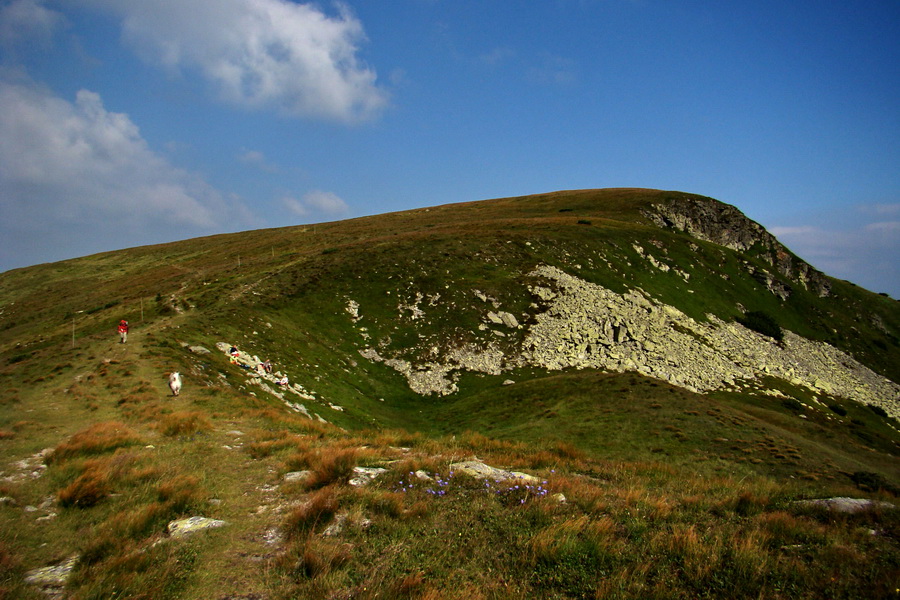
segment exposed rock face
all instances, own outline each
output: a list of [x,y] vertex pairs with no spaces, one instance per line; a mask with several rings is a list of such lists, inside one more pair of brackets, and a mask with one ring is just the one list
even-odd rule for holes
[[[528,363],[551,369],[575,368],[595,368],[618,372],[637,371],[694,391],[705,391],[737,387],[740,383],[773,376],[820,393],[827,393],[881,406],[892,416],[900,415],[900,386],[873,372],[848,355],[825,343],[811,341],[787,331],[781,345],[736,323],[727,323],[709,314],[709,322],[699,323],[674,307],[655,302],[636,291],[621,295],[548,266],[541,266],[533,273],[554,283],[559,291],[546,311],[538,315],[523,344],[523,355]],[[537,296],[547,297],[550,289],[535,290]]]
[[657,302],[637,289],[620,294],[566,273],[559,268],[543,265],[527,275],[538,283],[527,289],[536,301],[534,314],[526,315],[517,352],[504,352],[489,342],[482,346],[471,344],[446,350],[426,363],[416,365],[400,357],[384,357],[371,347],[359,350],[363,357],[389,365],[405,376],[415,393],[448,395],[457,391],[456,380],[460,371],[478,372],[496,375],[523,365],[555,370],[570,368],[589,368],[615,372],[638,372],[696,392],[754,387],[762,377],[774,377],[817,393],[830,394],[882,407],[891,416],[900,416],[900,387],[827,343],[810,341],[787,330],[780,344],[739,324],[725,322],[711,314],[705,322],[698,322],[674,307]]
[[[831,287],[826,277],[807,263],[795,257],[772,235],[760,225],[748,218],[739,210],[733,206],[708,198],[693,197],[676,199],[654,205],[653,209],[645,212],[645,216],[660,227],[682,231],[698,239],[710,242],[735,250],[743,252],[757,246],[762,250],[761,258],[775,269],[777,273],[795,283],[811,290],[821,297],[829,296]],[[775,282],[771,273],[753,273],[769,285],[769,290],[783,298],[790,296],[790,286],[782,282]]]

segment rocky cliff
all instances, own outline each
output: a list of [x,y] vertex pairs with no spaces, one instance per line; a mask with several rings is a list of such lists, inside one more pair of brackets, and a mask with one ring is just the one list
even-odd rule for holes
[[672,229],[686,233],[697,239],[711,242],[741,252],[752,252],[774,269],[775,273],[747,265],[753,276],[765,284],[773,293],[785,299],[791,295],[791,284],[800,285],[823,297],[830,295],[831,286],[825,275],[794,255],[763,227],[747,217],[735,207],[710,198],[692,196],[668,200],[655,204],[648,210],[644,211],[645,216],[660,227]]

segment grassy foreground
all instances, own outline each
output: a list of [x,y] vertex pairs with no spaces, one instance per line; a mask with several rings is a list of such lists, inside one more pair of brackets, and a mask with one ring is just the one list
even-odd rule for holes
[[[548,436],[532,443],[499,439],[472,432],[454,436],[387,430],[350,431],[295,415],[215,377],[173,399],[154,373],[178,360],[181,350],[157,343],[150,333],[124,345],[99,340],[88,350],[74,350],[46,373],[31,373],[3,406],[3,456],[34,456],[48,439],[58,439],[41,460],[11,473],[0,486],[0,495],[10,499],[0,506],[0,598],[43,598],[43,594],[23,581],[26,570],[79,557],[64,593],[67,598],[722,598],[892,598],[897,596],[900,518],[895,509],[841,516],[798,506],[792,501],[813,495],[861,495],[842,478],[803,478],[718,469],[712,460],[637,460],[611,459]],[[453,464],[473,456],[491,465],[536,475],[540,483],[481,481],[454,471]],[[226,520],[229,525],[182,539],[165,537],[167,522],[191,514]],[[367,486],[348,485],[355,465],[387,470]],[[303,482],[285,482],[284,474],[309,470]],[[212,356],[206,363],[227,373],[225,357]],[[865,495],[895,501],[889,490]]]
[[[900,504],[900,434],[896,422],[868,406],[772,379],[728,391],[699,395],[638,374],[567,370],[548,373],[530,366],[497,375],[463,373],[456,393],[442,398],[417,396],[392,367],[361,358],[363,344],[418,362],[430,360],[432,348],[489,340],[513,351],[523,328],[501,338],[479,328],[491,300],[519,316],[529,307],[522,279],[538,264],[554,265],[619,292],[638,287],[702,321],[708,312],[731,322],[743,307],[776,315],[784,328],[839,347],[896,382],[900,367],[898,302],[833,280],[834,294],[823,298],[798,285],[790,299],[782,302],[749,272],[766,266],[756,259],[647,224],[638,210],[673,194],[638,189],[558,193],[420,210],[318,226],[251,232],[122,251],[0,274],[0,599],[103,599],[256,600],[382,598],[900,598],[900,510],[885,508],[841,515],[795,503],[800,499],[846,496]],[[304,403],[314,418],[293,411],[216,350],[216,342],[233,343],[269,359],[316,394]],[[535,481],[477,480],[454,465],[476,458],[494,467],[531,474]],[[222,520],[226,525],[180,539],[167,534],[169,522],[192,515]],[[43,591],[26,579],[38,568],[72,563],[69,579]],[[692,274],[690,280],[646,266],[634,243]],[[118,344],[113,326],[123,316],[134,324],[128,344]],[[352,485],[356,467],[385,469],[367,485]],[[176,369],[186,380],[181,396],[171,396],[165,376]],[[363,319],[355,323],[346,311],[351,300],[362,306]],[[428,318],[412,318],[418,305]]]

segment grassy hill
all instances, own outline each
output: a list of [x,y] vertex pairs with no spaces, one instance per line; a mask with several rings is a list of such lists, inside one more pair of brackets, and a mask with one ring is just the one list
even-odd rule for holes
[[[825,276],[828,294],[779,270],[763,245],[736,251],[648,218],[656,205],[710,200],[677,192],[620,189],[572,191],[442,206],[325,224],[230,234],[125,250],[7,272],[0,276],[0,520],[0,598],[45,597],[25,577],[34,569],[73,560],[64,594],[74,598],[498,598],[895,597],[900,553],[897,511],[884,508],[846,516],[796,504],[795,500],[848,495],[895,503],[900,483],[900,439],[891,396],[864,402],[772,375],[701,393],[632,370],[548,369],[526,361],[491,370],[446,362],[460,348],[478,348],[516,357],[544,307],[529,290],[543,284],[533,270],[545,264],[620,295],[635,291],[700,323],[735,322],[756,310],[811,343],[827,343],[893,383],[900,381],[900,310],[895,300]],[[236,345],[248,357],[269,358],[301,391],[285,392],[232,363],[216,344]],[[475,457],[494,467],[534,474],[536,482],[480,480],[461,472],[457,463]],[[228,524],[181,540],[165,534],[169,521],[199,514]],[[456,387],[448,394],[416,392],[411,381],[440,372]],[[351,485],[354,466],[386,470],[368,486]],[[484,317],[489,310],[517,316],[520,327],[494,326]],[[177,398],[167,392],[166,374],[180,370],[186,386]],[[119,345],[114,326],[123,317],[132,324],[129,342]],[[304,471],[305,480],[285,480],[285,474]]]

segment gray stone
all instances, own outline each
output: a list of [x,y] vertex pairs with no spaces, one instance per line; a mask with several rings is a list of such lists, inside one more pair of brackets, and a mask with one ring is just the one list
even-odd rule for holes
[[303,471],[287,472],[283,477],[284,482],[288,483],[291,482],[302,482],[308,479],[312,475],[312,471],[306,470],[301,470]]
[[198,516],[186,518],[173,521],[168,524],[167,531],[170,536],[174,538],[187,536],[202,531],[213,528],[218,528],[227,525],[226,521],[219,520]]
[[497,481],[520,480],[527,483],[540,483],[540,479],[529,474],[519,472],[502,470],[488,465],[478,460],[471,460],[458,463],[452,463],[450,467],[452,471],[465,474],[477,479],[492,479]]
[[815,506],[822,507],[835,512],[846,513],[855,513],[875,509],[880,509],[889,510],[897,507],[891,503],[867,499],[857,499],[846,497],[834,497],[825,499],[814,499],[797,501],[795,504],[802,506]]
[[362,467],[357,467],[359,466],[353,468],[354,476],[349,480],[349,484],[356,487],[361,487],[367,485],[382,474],[388,471],[384,468]]
[[44,588],[60,588],[65,586],[78,560],[79,556],[73,556],[65,561],[56,565],[34,569],[29,571],[25,574],[25,580],[28,584]]

